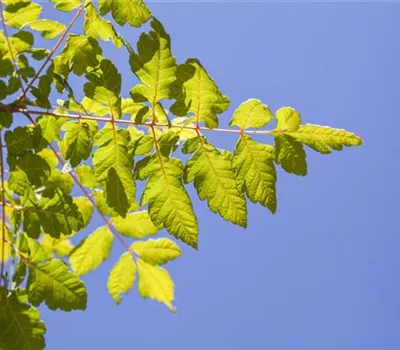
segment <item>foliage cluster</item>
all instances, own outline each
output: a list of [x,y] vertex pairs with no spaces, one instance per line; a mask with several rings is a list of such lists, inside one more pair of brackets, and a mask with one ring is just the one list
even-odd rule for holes
[[[0,265],[0,349],[44,349],[46,328],[36,307],[44,303],[52,310],[85,310],[88,291],[79,277],[95,269],[108,258],[115,239],[125,248],[109,274],[107,287],[116,304],[136,283],[141,297],[155,299],[174,311],[174,284],[164,265],[180,256],[182,252],[177,243],[169,238],[153,238],[163,229],[182,243],[198,249],[198,220],[186,189],[192,182],[201,201],[206,201],[210,210],[235,225],[247,226],[247,201],[258,203],[275,213],[277,206],[276,192],[277,166],[289,173],[302,176],[307,174],[305,146],[323,154],[349,146],[361,145],[362,139],[349,131],[302,123],[300,113],[291,107],[284,107],[274,112],[260,100],[252,98],[237,106],[226,129],[219,128],[219,116],[228,109],[230,103],[198,59],[191,58],[178,64],[171,51],[170,36],[142,0],[112,1],[50,0],[56,9],[72,17],[68,25],[41,17],[42,5],[31,0],[1,0],[0,63],[0,131],[1,191]],[[122,77],[114,62],[103,55],[103,42],[110,42],[119,50],[127,50],[132,74],[139,80],[126,97],[121,96]],[[207,139],[206,132],[229,132],[238,135],[234,152],[219,148]],[[105,223],[74,246],[69,240],[87,227],[95,210]],[[147,23],[135,47],[118,33],[119,26],[140,27]],[[70,78],[74,75],[84,79],[83,99],[77,99]],[[252,135],[270,135],[274,141],[271,145],[257,142]],[[48,40],[50,49],[34,46],[39,35]],[[78,34],[72,33],[73,25],[82,21],[84,26]]]

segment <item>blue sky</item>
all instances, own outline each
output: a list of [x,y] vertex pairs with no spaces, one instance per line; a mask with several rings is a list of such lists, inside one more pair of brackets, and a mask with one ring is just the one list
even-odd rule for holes
[[[142,301],[135,290],[125,297],[121,305],[115,306],[106,289],[107,274],[123,249],[116,242],[111,258],[95,272],[84,277],[90,295],[87,312],[53,312],[40,308],[48,325],[47,348],[54,349],[227,348],[333,348],[400,348],[400,239],[398,225],[399,176],[400,172],[398,131],[400,127],[398,102],[400,97],[400,48],[399,3],[322,3],[308,2],[174,3],[166,2],[149,4],[171,35],[173,52],[180,63],[188,57],[198,57],[221,89],[231,100],[231,108],[220,117],[221,125],[227,125],[233,110],[243,101],[252,97],[258,98],[275,110],[283,106],[293,106],[301,112],[303,121],[351,130],[363,137],[366,144],[327,156],[308,151],[309,175],[303,179],[278,171],[278,212],[274,216],[261,206],[249,204],[249,223],[247,231],[229,224],[208,211],[206,204],[197,200],[191,187],[200,227],[200,248],[198,252],[185,247],[183,257],[167,266],[176,284],[176,314],[170,313],[166,307],[154,301]],[[124,79],[125,94],[136,81],[128,69],[126,52],[111,55],[119,66]],[[235,135],[209,135],[219,147],[232,149],[236,141]],[[125,28],[121,32],[132,41],[139,36],[140,30]],[[57,14],[56,19],[64,21],[68,16]],[[44,4],[49,14],[51,5]],[[273,141],[265,136],[265,142]]]

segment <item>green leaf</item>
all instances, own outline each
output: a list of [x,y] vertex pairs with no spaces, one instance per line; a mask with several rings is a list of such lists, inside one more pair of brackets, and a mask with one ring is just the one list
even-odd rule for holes
[[48,252],[51,253],[55,253],[60,257],[64,257],[69,256],[69,255],[72,251],[74,247],[70,241],[69,239],[64,236],[63,235],[60,239],[56,239],[48,235],[44,235],[41,239],[40,242],[40,246]]
[[138,53],[132,53],[130,56],[130,62],[131,68],[142,84],[136,85],[131,91],[131,96],[135,102],[142,102],[147,101],[154,105],[162,99],[171,97],[170,88],[171,83],[175,81],[176,63],[175,58],[171,55],[170,42],[170,38],[159,21],[153,19],[151,23],[152,30],[149,34],[145,33],[141,35],[137,45]]
[[91,2],[88,2],[85,7],[86,11],[84,26],[84,31],[86,35],[97,39],[97,37],[106,42],[111,41],[117,48],[121,48],[123,44],[120,38],[113,25],[108,21],[104,19],[99,16],[95,7]]
[[246,129],[250,127],[257,128],[261,128],[275,118],[268,106],[264,105],[260,100],[256,99],[249,99],[240,105],[235,111],[229,124],[231,126],[237,126],[242,130]]
[[306,154],[304,150],[303,145],[294,138],[289,135],[282,134],[274,137],[275,145],[275,159],[277,163],[281,165],[286,172],[291,173],[298,175],[303,176],[307,175],[307,171]]
[[50,252],[44,248],[41,244],[39,244],[33,239],[29,237],[24,235],[23,238],[28,246],[29,250],[29,261],[32,263],[38,263],[50,260],[54,257],[51,251]]
[[233,155],[226,151],[222,153],[216,149],[202,137],[200,146],[190,159],[186,165],[184,178],[186,183],[194,181],[199,197],[203,201],[207,199],[210,210],[215,213],[219,213],[222,218],[235,224],[243,227],[247,227],[247,219],[246,200],[243,194],[239,192],[232,163]]
[[56,21],[46,19],[42,19],[26,23],[24,27],[27,26],[34,30],[41,32],[42,37],[46,38],[47,39],[53,39],[60,35],[65,29],[66,27],[65,25],[60,23]]
[[86,227],[89,223],[93,214],[94,208],[94,207],[92,203],[87,197],[74,197],[73,200],[82,216],[83,222],[83,226],[82,228]]
[[274,162],[274,147],[258,143],[250,137],[244,135],[240,137],[236,147],[233,160],[233,167],[237,170],[237,180],[239,187],[253,203],[257,202],[266,207],[273,213],[275,213],[277,204],[276,195],[276,172]]
[[219,123],[217,115],[222,113],[228,109],[229,105],[229,99],[223,95],[211,77],[197,59],[188,59],[185,64],[179,65],[176,73],[177,77],[177,81],[172,85],[173,95],[177,101],[171,106],[170,111],[177,116],[186,116],[191,113],[195,114],[197,123],[203,121],[208,128],[217,128]]
[[94,170],[92,167],[87,164],[81,164],[76,168],[76,172],[80,183],[84,186],[88,188],[92,189],[98,186],[99,185],[95,179]]
[[124,1],[104,0],[99,0],[99,6],[101,15],[105,16],[104,15],[111,11],[113,17],[118,24],[122,26],[128,23],[130,26],[139,27],[146,22],[151,18],[151,12],[142,0],[128,0]]
[[84,91],[87,96],[96,101],[109,107],[109,113],[113,118],[121,118],[121,98],[119,97],[121,90],[121,76],[113,63],[107,59],[102,59],[100,65],[94,68],[89,68],[86,77],[90,81],[84,85]]
[[340,151],[345,146],[357,146],[362,144],[362,139],[353,133],[342,129],[335,129],[327,126],[323,126],[308,124],[301,125],[297,131],[292,131],[285,133],[293,137],[298,141],[323,154],[327,154],[331,153],[331,149]]
[[276,115],[277,123],[276,130],[281,131],[297,130],[301,124],[301,120],[300,113],[294,109],[290,107],[282,107],[284,108],[280,108],[276,113]]
[[141,199],[141,205],[149,204],[148,209],[151,219],[156,226],[162,225],[167,229],[169,233],[196,249],[198,245],[198,229],[197,222],[190,199],[182,183],[183,169],[183,165],[180,160],[173,158],[166,158],[159,154],[147,157],[140,161],[135,169],[137,177],[141,180],[149,178]]
[[79,278],[72,273],[68,271],[68,266],[62,260],[54,260],[41,264],[29,264],[29,272],[27,285],[28,291],[28,298],[32,305],[38,306],[44,301],[47,306],[52,310],[60,309],[66,311],[77,310],[86,310],[87,294],[85,285]]
[[77,8],[81,5],[82,1],[80,0],[49,0],[53,3],[55,3],[55,8],[58,10],[68,12],[73,10]]
[[98,43],[95,39],[81,35],[69,34],[69,37],[67,41],[67,44],[61,54],[62,58],[65,63],[69,65],[76,75],[80,76],[86,71],[87,67],[96,67],[99,61],[97,55],[101,55],[102,51]]
[[111,127],[107,126],[97,133],[95,139],[95,145],[100,147],[94,152],[93,159],[96,180],[102,185],[107,204],[122,216],[125,216],[130,206],[134,201],[135,197],[135,182],[132,174],[133,162],[133,158],[128,155],[128,144],[130,140],[129,131],[122,129],[118,129],[115,124]]
[[126,129],[129,131],[131,140],[128,146],[129,150],[129,152],[133,154],[134,155],[145,155],[149,154],[152,150],[154,146],[154,140],[153,136],[147,135],[146,135],[141,131],[137,130],[135,127],[131,126]]
[[11,113],[7,112],[0,112],[0,130],[4,128],[4,127],[8,128],[12,125],[13,119],[13,117]]
[[112,222],[118,232],[122,235],[138,239],[157,234],[157,232],[162,228],[159,226],[155,226],[151,220],[147,210],[136,212],[127,215],[125,218],[117,217],[113,218]]
[[135,281],[137,268],[132,256],[129,252],[125,252],[127,253],[122,254],[120,258],[116,264],[115,264],[110,272],[109,277],[107,283],[108,290],[117,305],[121,302],[121,293],[127,293],[133,286]]
[[144,299],[149,298],[156,300],[163,303],[168,306],[171,311],[175,312],[176,308],[172,304],[174,297],[174,285],[172,280],[169,274],[166,270],[161,267],[152,265],[147,263],[141,259],[137,259],[137,262],[139,278],[138,289],[139,293]]
[[88,159],[91,154],[92,148],[93,139],[98,127],[96,121],[87,121],[80,120],[78,121],[70,121],[66,123],[62,126],[62,130],[66,132],[65,133],[62,145],[62,153],[64,158],[69,161],[73,167],[77,166],[82,160]]
[[95,269],[104,261],[108,259],[113,241],[113,236],[109,229],[105,226],[99,228],[94,232],[88,236],[74,249],[69,258],[72,269],[78,275],[86,274]]
[[140,258],[149,263],[153,265],[162,265],[182,255],[182,251],[175,242],[167,238],[160,238],[155,240],[151,239],[146,241],[134,242],[131,247],[131,248],[135,253],[139,254]]
[[43,115],[36,120],[39,126],[39,137],[35,141],[37,149],[41,149],[47,147],[51,143],[56,140],[58,140],[61,127],[60,123],[56,117],[48,115]]
[[28,0],[14,0],[12,1],[7,1],[6,3],[7,5],[4,11],[4,17],[7,25],[16,28],[20,28],[28,22],[36,20],[39,16],[43,8],[39,4],[33,3]]
[[40,320],[40,313],[35,308],[21,300],[15,291],[7,295],[7,291],[4,287],[0,287],[0,345],[3,350],[14,349],[24,349],[41,350],[45,348],[45,341],[44,336],[46,329],[44,322]]

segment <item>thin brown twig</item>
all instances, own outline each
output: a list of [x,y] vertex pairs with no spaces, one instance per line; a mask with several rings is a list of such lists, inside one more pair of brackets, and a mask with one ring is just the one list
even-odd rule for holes
[[[133,252],[127,243],[121,238],[119,234],[115,229],[110,220],[107,219],[101,212],[95,201],[92,196],[87,190],[81,183],[78,178],[73,172],[69,172],[70,176],[82,191],[87,198],[100,215],[105,224],[110,231],[120,242],[129,253],[133,254]],[[65,164],[64,160],[51,143],[49,147],[53,152],[56,156],[58,160],[61,164]],[[36,121],[30,116],[29,112],[25,112],[27,113],[23,113],[30,121],[33,125],[37,125]]]
[[152,123],[137,123],[133,121],[129,120],[107,118],[96,116],[87,115],[81,114],[71,114],[55,113],[48,110],[44,111],[32,110],[20,108],[15,108],[14,111],[23,113],[27,113],[37,115],[48,115],[57,117],[74,119],[91,120],[108,123],[113,123],[136,126],[143,127],[168,127],[185,129],[197,131],[196,130],[219,132],[231,133],[238,134],[252,134],[269,135],[273,135],[278,131],[274,130],[239,130],[233,129],[215,128],[211,129],[206,127],[187,125],[175,125]]
[[18,97],[18,101],[22,101],[26,95],[33,84],[39,76],[58,48],[64,40],[66,36],[77,19],[78,19],[82,12],[84,7],[85,6],[81,5],[75,15],[70,22],[56,43],[52,49],[47,56],[45,60],[34,76],[28,84],[28,86],[23,90],[22,94]]
[[1,251],[1,265],[0,278],[4,281],[5,258],[5,244],[6,236],[5,238],[6,226],[6,220],[5,209],[6,205],[5,194],[4,168],[4,160],[2,143],[2,134],[0,134],[0,150],[1,172],[1,186],[2,208],[2,230]]

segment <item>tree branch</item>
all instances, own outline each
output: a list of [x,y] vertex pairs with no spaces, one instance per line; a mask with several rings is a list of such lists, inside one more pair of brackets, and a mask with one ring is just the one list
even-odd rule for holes
[[58,48],[64,40],[66,36],[77,19],[78,19],[82,12],[84,7],[81,5],[75,15],[62,34],[56,43],[53,48],[47,56],[45,60],[34,76],[28,84],[28,85],[24,90],[20,96],[18,97],[18,101],[22,101],[26,95],[33,84],[39,76]]
[[5,235],[6,227],[6,218],[5,209],[6,205],[5,194],[4,168],[3,144],[2,139],[2,134],[0,134],[0,150],[1,172],[1,196],[2,202],[2,229],[1,252],[1,257],[0,255],[1,261],[0,280],[5,281],[4,268],[5,270],[5,249],[6,239]]

